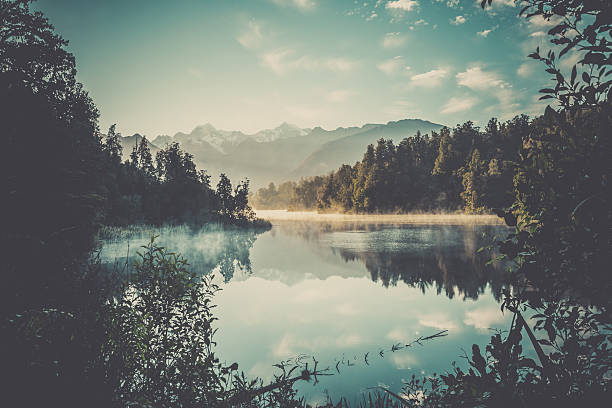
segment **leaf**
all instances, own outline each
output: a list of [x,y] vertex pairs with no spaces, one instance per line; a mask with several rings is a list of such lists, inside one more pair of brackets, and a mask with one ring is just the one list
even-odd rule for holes
[[582,74],[582,78],[584,82],[590,83],[591,78],[590,77],[588,73],[584,72]]
[[575,64],[572,69],[571,76],[571,80],[570,80],[572,85],[574,84],[577,74],[577,69]]

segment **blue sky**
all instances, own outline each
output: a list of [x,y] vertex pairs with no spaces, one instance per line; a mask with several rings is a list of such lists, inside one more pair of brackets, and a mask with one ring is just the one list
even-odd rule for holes
[[[83,82],[101,111],[101,130],[116,122],[121,133],[172,134],[209,122],[218,128],[250,132],[273,127],[285,121],[303,127],[321,126],[325,129],[417,117],[450,126],[470,119],[483,127],[491,116],[506,120],[519,113],[539,114],[545,105],[537,102],[537,91],[550,81],[540,65],[525,58],[539,44],[544,44],[551,22],[522,20],[512,0],[494,0],[494,7],[483,12],[476,0],[183,0],[179,1],[109,0],[39,0],[34,7],[43,11],[66,39],[77,60],[79,80]],[[570,54],[562,65],[569,66],[576,58]]]

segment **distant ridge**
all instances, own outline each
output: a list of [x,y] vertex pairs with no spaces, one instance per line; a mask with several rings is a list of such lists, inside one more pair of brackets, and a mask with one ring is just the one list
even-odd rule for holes
[[[209,123],[196,127],[189,133],[178,132],[174,136],[160,135],[156,137],[149,143],[153,154],[170,143],[178,142],[182,149],[192,154],[199,168],[206,169],[215,181],[219,173],[224,172],[233,180],[249,178],[254,188],[262,187],[272,181],[276,183],[292,179],[323,174],[336,169],[342,164],[352,164],[361,159],[368,144],[375,143],[379,138],[391,139],[397,142],[406,137],[411,137],[418,131],[424,134],[433,130],[438,131],[443,125],[419,119],[405,119],[382,124],[366,124],[360,127],[339,127],[334,130],[326,130],[320,127],[310,128],[301,128],[285,122],[273,129],[266,129],[250,135],[239,131],[219,130]],[[142,136],[138,134],[121,138],[121,142],[124,148],[124,158],[128,158],[133,146]]]

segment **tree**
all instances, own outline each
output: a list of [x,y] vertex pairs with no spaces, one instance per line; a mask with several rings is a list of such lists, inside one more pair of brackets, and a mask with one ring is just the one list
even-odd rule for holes
[[[612,43],[609,32],[612,28],[611,5],[608,0],[518,0],[523,7],[519,13],[527,18],[538,17],[556,24],[549,29],[550,43],[561,48],[557,55],[552,49],[542,56],[539,47],[529,57],[543,62],[547,67],[546,72],[552,75],[554,87],[541,89],[540,92],[544,94],[540,99],[556,99],[563,109],[578,106],[595,106],[609,99],[612,95],[612,78],[608,75],[612,73],[609,69],[612,53]],[[571,73],[564,73],[558,65],[559,60],[570,52],[575,52],[581,57],[571,69]],[[491,5],[492,0],[481,0],[481,6]]]
[[33,0],[1,0],[0,5],[0,72],[10,75],[11,80],[20,82],[37,94],[42,95],[56,112],[58,119],[68,124],[80,123],[91,131],[97,130],[98,111],[81,84],[76,81],[76,69],[74,56],[66,50],[68,42],[53,31],[53,27],[41,12],[32,12],[29,7]]
[[232,195],[232,187],[231,182],[227,176],[223,173],[221,173],[217,186],[216,191],[216,195],[218,202],[220,215],[225,218],[231,218],[235,208],[234,198]]
[[120,142],[121,134],[116,132],[116,124],[112,124],[104,138],[103,150],[107,155],[111,162],[118,166],[121,162],[122,158],[122,152],[123,148]]
[[234,190],[234,195],[233,199],[234,205],[234,219],[241,221],[253,221],[255,218],[254,212],[249,205],[248,201],[249,195],[249,181],[250,180],[246,179],[241,182],[237,184]]

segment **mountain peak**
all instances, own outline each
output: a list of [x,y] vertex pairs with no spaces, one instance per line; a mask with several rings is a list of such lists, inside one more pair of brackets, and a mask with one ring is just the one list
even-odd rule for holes
[[283,122],[275,129],[284,130],[299,129],[298,126],[291,124],[287,122]]
[[191,134],[203,132],[201,133],[210,133],[216,131],[216,129],[212,124],[208,123],[206,123],[206,124],[198,126],[195,127],[191,133],[193,133]]

